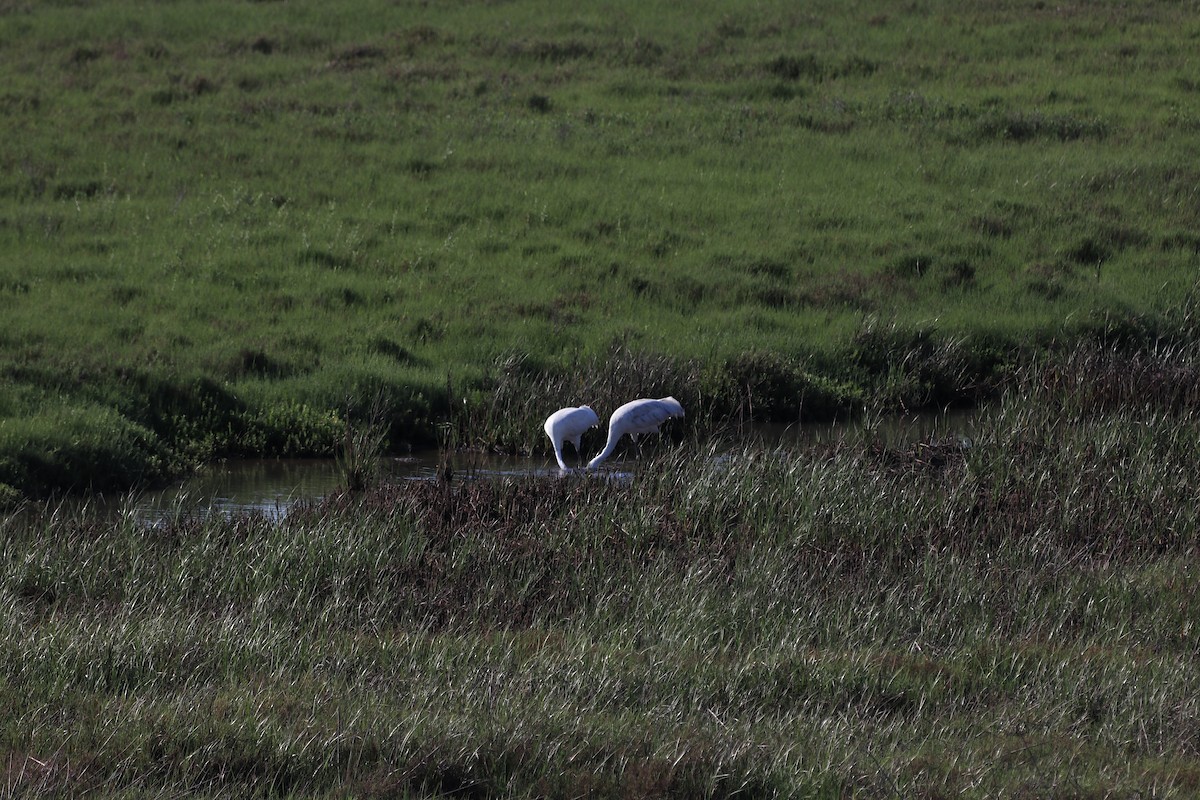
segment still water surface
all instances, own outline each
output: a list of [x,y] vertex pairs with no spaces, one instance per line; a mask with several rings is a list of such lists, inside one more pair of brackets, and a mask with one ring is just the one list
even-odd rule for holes
[[[181,513],[255,513],[279,519],[296,503],[318,500],[339,490],[343,483],[333,460],[304,460],[246,460],[211,464],[177,485],[139,495],[130,510],[141,519],[154,520]],[[893,446],[934,437],[972,438],[979,413],[975,411],[956,411],[948,413],[890,417],[873,423],[872,433]],[[454,455],[451,461],[455,478],[480,478],[533,475],[556,475],[560,472],[552,458],[467,453]],[[755,425],[732,439],[757,441],[769,447],[837,437],[863,429],[863,421],[791,427]],[[433,480],[444,462],[436,450],[387,460],[384,465],[386,480]],[[616,458],[604,465],[606,476],[628,477],[638,462]],[[572,447],[567,448],[568,465],[578,464]]]
[[[143,493],[133,505],[136,516],[153,519],[182,512],[258,513],[274,518],[283,518],[290,507],[300,502],[319,500],[343,488],[343,482],[335,461],[328,459],[256,459],[212,463],[180,483],[161,490]],[[469,453],[455,456],[451,462],[457,474],[484,477],[558,472],[556,462],[539,459]],[[384,459],[383,471],[385,480],[432,480],[437,476],[443,461],[436,450],[409,456]]]

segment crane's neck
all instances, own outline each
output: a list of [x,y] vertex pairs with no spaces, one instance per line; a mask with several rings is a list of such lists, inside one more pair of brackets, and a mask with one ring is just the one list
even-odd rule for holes
[[620,437],[619,433],[614,436],[614,432],[611,431],[604,449],[587,464],[588,469],[594,468],[600,464],[610,456],[615,449],[618,441]]

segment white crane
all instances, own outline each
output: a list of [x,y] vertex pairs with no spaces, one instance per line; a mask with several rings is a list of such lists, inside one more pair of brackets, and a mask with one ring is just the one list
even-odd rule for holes
[[596,467],[611,455],[622,435],[629,434],[635,441],[640,434],[657,433],[660,425],[671,418],[685,416],[684,408],[673,396],[659,399],[639,399],[624,404],[615,411],[609,421],[609,430],[607,442],[603,451],[591,460],[586,467],[590,469]]
[[578,456],[582,458],[580,450],[581,436],[589,429],[599,425],[599,418],[588,405],[577,407],[569,407],[560,409],[549,416],[544,424],[544,429],[552,443],[557,462],[562,470],[569,470],[563,455],[564,442],[570,441],[574,446]]

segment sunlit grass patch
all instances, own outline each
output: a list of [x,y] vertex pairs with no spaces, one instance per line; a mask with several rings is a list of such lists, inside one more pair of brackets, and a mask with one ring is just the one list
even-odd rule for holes
[[[1132,321],[1167,335],[1173,307],[1195,286],[1188,105],[1196,87],[1182,76],[1188,21],[1166,3],[1134,9],[845,9],[837,7],[623,7],[608,15],[522,3],[502,8],[415,10],[378,1],[355,11],[301,3],[284,21],[267,4],[167,6],[126,3],[21,9],[0,22],[12,79],[0,95],[10,149],[0,176],[0,309],[5,317],[3,375],[18,386],[8,416],[33,417],[48,394],[84,410],[103,403],[150,430],[180,462],[221,452],[332,452],[333,439],[306,425],[296,441],[209,412],[169,423],[130,412],[122,375],[163,371],[214,380],[260,418],[300,404],[328,417],[346,403],[340,383],[394,399],[393,446],[429,445],[441,423],[469,430],[470,445],[537,450],[537,419],[592,385],[563,378],[582,364],[600,373],[616,340],[646,361],[685,366],[657,381],[714,420],[718,410],[757,411],[788,423],[805,414],[787,395],[822,390],[819,414],[846,414],[868,398],[890,408],[975,401],[998,384],[997,375],[1049,344],[1116,335]],[[497,365],[516,353],[525,365],[524,383],[543,387],[510,415]],[[891,354],[859,353],[864,328],[901,330]],[[745,388],[743,355],[766,354],[783,366]],[[602,396],[628,400],[646,381],[606,385]]]

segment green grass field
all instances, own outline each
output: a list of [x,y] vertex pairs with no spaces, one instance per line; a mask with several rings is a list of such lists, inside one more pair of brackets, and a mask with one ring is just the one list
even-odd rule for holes
[[[1199,83],[1188,66],[1200,21],[1179,4],[881,4],[873,9],[834,3],[614,3],[567,12],[555,3],[113,2],[7,3],[0,7],[0,159],[0,482],[28,494],[71,485],[104,488],[157,478],[212,456],[331,454],[345,423],[382,398],[394,447],[434,445],[439,424],[452,424],[459,442],[524,450],[543,448],[537,423],[557,406],[590,401],[604,414],[632,395],[672,393],[708,418],[751,410],[787,421],[860,407],[943,404],[991,392],[1010,366],[1054,343],[1089,337],[1177,337],[1197,281]],[[498,393],[530,399],[524,406],[496,406]]]
[[[569,4],[545,2],[0,0],[0,509],[0,635],[0,798],[318,797],[621,798],[1195,797],[1200,792],[1199,535],[1200,129],[1196,9],[1181,3],[726,2]],[[689,410],[622,478],[603,474],[387,483],[370,470],[381,449],[429,446],[547,451],[540,423],[555,408],[589,401],[603,417],[630,398],[669,394]],[[223,456],[338,454],[352,490],[275,519],[183,514],[150,525],[134,512],[30,500],[70,489],[119,493]],[[972,442],[945,434],[897,444],[874,424],[888,412],[986,400]],[[793,422],[866,411],[855,433],[771,449],[735,437],[746,419]]]

